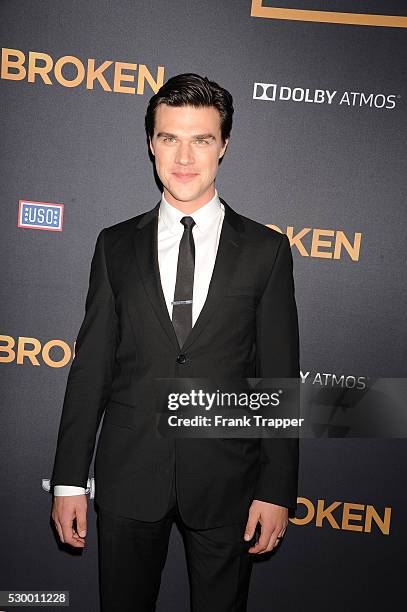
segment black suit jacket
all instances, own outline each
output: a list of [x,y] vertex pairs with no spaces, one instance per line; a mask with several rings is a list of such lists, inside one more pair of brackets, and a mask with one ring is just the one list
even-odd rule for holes
[[298,468],[298,439],[173,439],[157,437],[153,393],[155,378],[217,377],[234,378],[259,377],[299,377],[299,341],[290,244],[287,236],[237,213],[223,200],[225,212],[215,265],[206,301],[184,345],[180,348],[166,305],[160,281],[157,250],[158,204],[151,210],[102,230],[98,236],[92,261],[84,318],[77,337],[75,355],[68,375],[51,484],[86,486],[98,429],[104,413],[95,458],[95,501],[108,510],[144,521],[155,521],[163,516],[167,507],[174,467],[180,512],[185,523],[193,528],[207,528],[245,521],[253,498],[296,508]]

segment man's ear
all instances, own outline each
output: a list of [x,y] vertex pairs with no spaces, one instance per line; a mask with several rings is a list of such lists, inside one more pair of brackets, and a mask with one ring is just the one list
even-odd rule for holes
[[149,147],[151,152],[153,156],[155,156],[154,149],[153,147],[151,138],[149,136]]
[[229,142],[229,138],[227,138],[224,143],[222,147],[221,151],[219,155],[219,159],[221,159],[224,155],[226,151]]

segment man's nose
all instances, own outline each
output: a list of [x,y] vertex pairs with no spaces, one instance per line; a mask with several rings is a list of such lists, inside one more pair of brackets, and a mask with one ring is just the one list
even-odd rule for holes
[[193,163],[194,159],[193,152],[190,144],[186,143],[180,143],[177,149],[176,162],[184,165],[188,164]]

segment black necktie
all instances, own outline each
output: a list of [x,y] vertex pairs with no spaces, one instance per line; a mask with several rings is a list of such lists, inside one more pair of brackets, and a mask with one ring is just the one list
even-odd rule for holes
[[195,248],[192,229],[196,222],[189,216],[184,216],[180,221],[184,226],[184,231],[180,242],[177,268],[177,272],[173,304],[172,317],[173,324],[178,340],[180,347],[182,347],[188,335],[192,328],[192,309],[193,287],[195,259]]

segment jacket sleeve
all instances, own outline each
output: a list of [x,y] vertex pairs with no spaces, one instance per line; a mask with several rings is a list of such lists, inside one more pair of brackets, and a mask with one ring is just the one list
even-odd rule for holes
[[98,234],[91,265],[88,291],[85,306],[85,315],[76,339],[75,354],[68,375],[58,435],[51,486],[63,484],[86,488],[89,468],[93,456],[96,435],[110,391],[114,365],[118,328],[118,321],[115,309],[115,302],[107,271],[104,244],[105,229]]
[[[256,378],[300,378],[299,354],[299,333],[293,274],[293,260],[288,236],[282,234],[274,264],[264,290],[257,306],[256,319]],[[261,463],[259,477],[256,485],[254,499],[274,503],[295,510],[297,505],[298,472],[299,458],[299,438],[261,438]]]

